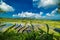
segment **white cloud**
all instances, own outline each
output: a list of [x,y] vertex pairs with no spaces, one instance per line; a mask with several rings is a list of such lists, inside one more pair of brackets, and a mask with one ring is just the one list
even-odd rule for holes
[[[58,2],[58,0],[38,0],[38,2],[32,4],[37,5],[38,5],[38,8],[42,7],[47,8],[48,8],[52,5],[56,5]],[[37,0],[33,0],[33,2],[35,1]]]
[[44,12],[40,12],[40,15],[44,14],[42,13]]
[[23,17],[32,18],[44,18],[48,17],[55,16],[56,12],[58,9],[57,7],[55,10],[54,10],[50,13],[46,13],[46,16],[41,16],[45,13],[41,12],[39,14],[30,12],[24,12],[16,14],[13,14],[13,17],[21,17],[25,18]]
[[43,12],[38,13],[40,14],[29,12],[23,12],[21,13],[16,14],[18,15],[14,14],[13,13],[13,17],[17,17],[15,16],[22,17],[33,18],[42,18]]
[[39,1],[37,0],[32,0],[35,1]]
[[56,9],[51,12],[52,13],[48,13],[45,15],[50,16],[55,16],[55,15],[58,10],[58,8],[56,8]]
[[57,10],[58,12],[58,8],[57,8],[50,13],[52,14],[56,13]]
[[48,16],[51,16],[51,14],[49,13],[45,14]]
[[0,6],[0,10],[5,12],[9,12],[14,11],[14,8],[8,5],[4,2],[1,2]]
[[45,16],[41,16],[45,13],[41,12],[39,14],[30,12],[24,12],[16,14],[13,14],[13,17],[20,17],[25,18],[23,17],[32,18],[37,18],[38,19],[43,18],[54,17],[56,13],[56,11],[59,9],[57,8],[50,13],[46,13],[46,15]]

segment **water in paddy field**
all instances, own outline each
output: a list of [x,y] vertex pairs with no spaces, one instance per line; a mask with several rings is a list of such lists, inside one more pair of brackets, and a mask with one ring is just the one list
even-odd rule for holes
[[[1,27],[0,26],[0,31],[3,31],[10,27],[14,25],[15,24],[13,24],[7,22],[5,23],[1,23],[6,25]],[[45,25],[41,24],[32,24],[33,28],[34,26],[33,30],[35,28],[36,30],[39,26],[40,28],[46,25],[44,24]],[[59,28],[55,28],[48,25],[49,28],[54,30],[55,31],[60,33],[60,29]],[[19,24],[17,24],[13,27],[19,29],[22,27],[23,27],[25,26],[21,24],[23,23]],[[31,27],[31,24],[26,24],[25,28],[26,27]],[[28,28],[27,28],[28,30],[30,29]],[[46,28],[47,28],[47,27],[46,26]]]
[[6,25],[1,27],[0,26],[0,31],[1,31],[13,25],[14,24],[6,23]]

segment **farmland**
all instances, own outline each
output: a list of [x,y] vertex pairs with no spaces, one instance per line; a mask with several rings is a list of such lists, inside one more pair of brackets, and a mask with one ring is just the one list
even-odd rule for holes
[[[0,35],[0,39],[3,40],[60,40],[60,21],[59,21],[53,20],[55,21],[51,20],[45,20],[41,19],[43,20],[33,19],[10,19],[6,18],[8,19],[3,18],[1,19],[0,20],[0,33],[1,31]],[[3,37],[4,37],[4,38],[3,39]]]

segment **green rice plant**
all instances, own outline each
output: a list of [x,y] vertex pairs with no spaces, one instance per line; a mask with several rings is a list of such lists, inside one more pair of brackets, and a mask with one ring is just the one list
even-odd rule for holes
[[0,40],[55,40],[53,38],[53,34],[49,34],[47,35],[46,33],[42,34],[41,35],[39,31],[34,31],[33,33],[33,31],[29,33],[23,32],[25,33],[16,33],[13,29],[11,32],[7,32],[4,34],[5,33],[0,33]]
[[2,27],[6,25],[7,24],[1,24],[0,27]]
[[49,34],[49,28],[48,24],[46,24],[47,30],[47,34]]
[[15,30],[21,26],[21,23],[19,26],[14,28]]
[[30,22],[32,31],[34,38],[34,40],[35,40],[36,34],[35,36],[34,25],[31,23]]
[[27,31],[25,30],[29,28],[30,27],[25,27],[27,28],[23,29],[22,33],[25,31]]
[[31,23],[30,22],[32,31],[34,31],[34,25]]
[[55,36],[53,37],[57,40],[60,40],[60,36],[53,35]]
[[22,29],[26,27],[22,27],[18,29],[18,32]]
[[23,36],[24,40],[35,40],[34,32],[29,32],[31,33],[23,33]]
[[38,27],[39,31],[41,34],[46,33],[45,31]]
[[40,39],[45,40],[54,40],[53,37],[53,35],[52,34],[48,34],[44,33],[46,34],[41,34],[40,37]]
[[17,32],[18,32],[22,29],[26,27],[27,21],[24,26],[20,28],[19,28]]
[[[48,24],[46,24],[47,30],[47,32],[46,32],[40,28],[38,26],[38,30],[40,31],[36,31],[34,30],[34,26],[31,22],[31,26],[27,27],[26,28],[26,24],[22,27],[20,29],[19,27],[20,25],[17,27],[19,28],[18,30],[16,33],[16,30],[13,30],[9,32],[8,31],[15,26],[17,25],[15,24],[7,29],[4,33],[0,32],[0,40],[53,40],[57,39],[55,40],[60,40],[60,37],[59,36],[55,36],[52,32],[52,34],[49,34],[49,28]],[[31,32],[23,32],[26,31],[26,29],[29,29],[27,28],[31,27]],[[23,29],[22,33],[18,33],[21,29]],[[56,39],[54,39],[54,38],[55,38]]]
[[15,31],[10,31],[12,32],[0,33],[1,35],[0,36],[0,40],[20,40],[16,37],[18,37],[18,33],[15,33]]
[[4,31],[5,34],[7,32],[12,28],[17,24],[15,24],[11,26]]
[[27,32],[28,33],[32,31],[30,30],[26,30],[30,27],[25,27],[22,31],[22,33]]
[[47,29],[47,33],[40,28],[38,27],[40,34],[40,39],[43,40],[53,40],[53,34],[49,34],[49,27],[46,23]]

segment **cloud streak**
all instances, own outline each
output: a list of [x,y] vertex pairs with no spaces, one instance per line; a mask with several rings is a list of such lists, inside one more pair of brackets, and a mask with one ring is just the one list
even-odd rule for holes
[[11,6],[10,6],[4,2],[1,2],[0,6],[0,10],[6,12],[10,12],[14,11],[14,8]]
[[21,17],[22,17],[25,18],[23,17],[30,18],[41,18],[43,14],[43,12],[38,13],[40,14],[29,12],[21,12],[23,13],[13,14],[13,17],[18,17],[16,16]]
[[58,10],[58,8],[56,8],[56,9],[51,12],[52,13],[47,13],[46,16],[55,16],[55,15]]
[[41,0],[41,1],[38,6],[38,7],[42,7],[40,6],[45,7],[46,7],[50,5],[55,5],[56,4],[55,0]]
[[34,0],[32,1],[36,3],[33,3],[35,7],[37,5],[38,8],[43,7],[44,8],[48,8],[52,6],[52,5],[56,5],[58,2],[58,0],[40,0],[36,1],[38,0]]
[[42,12],[38,13],[40,14],[29,12],[24,12],[16,14],[13,14],[13,17],[17,17],[26,18],[34,18],[39,19],[43,18],[54,17],[55,16],[58,9],[57,7],[55,10],[54,10],[50,13],[45,13],[47,14],[43,16],[44,13]]

